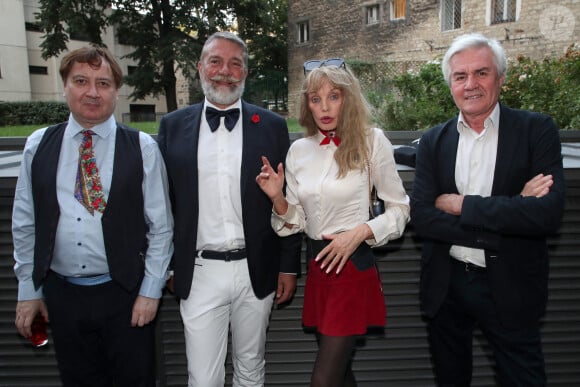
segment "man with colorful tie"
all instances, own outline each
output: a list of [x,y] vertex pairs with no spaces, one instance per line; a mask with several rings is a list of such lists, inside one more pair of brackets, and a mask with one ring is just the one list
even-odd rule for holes
[[50,324],[60,374],[64,386],[154,386],[154,321],[165,282],[168,264],[173,251],[172,236],[173,219],[170,210],[166,170],[156,142],[149,136],[116,122],[113,115],[123,73],[112,55],[103,48],[85,47],[70,52],[63,57],[60,68],[65,98],[71,113],[67,122],[38,130],[27,139],[15,194],[12,227],[14,243],[15,272],[19,282],[15,324],[21,335],[31,336],[31,321],[40,313]]
[[300,267],[301,237],[279,238],[270,225],[271,203],[253,179],[262,166],[261,157],[266,156],[275,163],[284,161],[289,145],[288,128],[282,117],[241,100],[247,73],[248,54],[246,44],[233,33],[219,32],[208,38],[202,50],[198,68],[205,101],[168,114],[161,119],[158,139],[167,167],[175,220],[175,252],[172,262],[174,291],[180,302],[180,309],[184,327],[190,387],[222,387],[225,382],[224,365],[227,351],[228,329],[231,324],[233,376],[233,387],[263,386],[265,375],[265,339],[271,308],[275,298],[278,304],[286,302],[293,296]]

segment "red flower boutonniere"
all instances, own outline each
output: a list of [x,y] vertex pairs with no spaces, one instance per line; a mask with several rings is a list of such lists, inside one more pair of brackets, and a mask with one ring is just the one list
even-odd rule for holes
[[257,114],[253,114],[251,118],[251,120],[254,124],[258,124],[260,121],[260,116]]

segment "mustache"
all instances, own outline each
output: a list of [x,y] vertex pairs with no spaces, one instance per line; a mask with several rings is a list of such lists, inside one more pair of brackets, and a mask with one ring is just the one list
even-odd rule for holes
[[234,84],[240,83],[243,80],[240,78],[233,77],[229,76],[225,76],[217,75],[208,79],[210,79],[212,81],[222,82],[226,82]]
[[96,98],[86,98],[82,100],[82,103],[86,104],[90,104],[95,105],[100,104],[100,101]]

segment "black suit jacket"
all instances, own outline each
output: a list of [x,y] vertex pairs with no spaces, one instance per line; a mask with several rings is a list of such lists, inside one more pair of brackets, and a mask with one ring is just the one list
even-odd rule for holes
[[[435,198],[444,193],[458,193],[455,181],[455,166],[458,140],[457,117],[426,132],[421,138],[417,153],[415,177],[411,200],[411,218],[417,234],[424,237],[421,265],[421,304],[423,312],[430,318],[436,314],[447,293],[450,274],[449,250],[452,244],[485,249],[486,263],[492,296],[502,323],[509,327],[520,327],[536,321],[545,310],[547,295],[548,265],[546,236],[558,230],[563,212],[565,186],[563,172],[560,140],[557,126],[550,117],[542,114],[511,109],[500,105],[500,118],[497,156],[491,197],[473,195],[465,196],[461,216],[452,216],[434,207]],[[525,183],[540,173],[553,175],[554,183],[547,195],[541,198],[519,196]]]
[[[280,116],[269,111],[242,101],[243,141],[241,176],[242,214],[248,265],[253,288],[257,297],[263,298],[275,290],[279,273],[300,273],[301,235],[281,238],[274,233],[270,221],[272,204],[268,197],[262,192],[255,179],[262,166],[261,156],[267,156],[273,166],[284,161],[289,147],[288,129],[285,120]],[[185,300],[190,292],[196,254],[196,246],[197,228],[204,226],[198,224],[199,206],[198,189],[213,189],[199,185],[197,164],[199,130],[203,104],[199,103],[165,115],[160,122],[158,141],[167,167],[174,218],[174,255],[172,260],[175,294]]]

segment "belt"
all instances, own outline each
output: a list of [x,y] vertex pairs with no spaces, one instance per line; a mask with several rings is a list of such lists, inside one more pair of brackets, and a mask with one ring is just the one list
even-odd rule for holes
[[472,263],[458,260],[454,258],[450,258],[452,262],[456,264],[461,266],[467,272],[486,272],[486,267],[479,266]]
[[102,284],[111,281],[112,279],[109,273],[102,274],[89,276],[79,277],[67,277],[57,273],[53,271],[54,274],[59,278],[67,282],[75,285],[86,286],[93,286]]
[[247,257],[245,248],[241,248],[243,249],[238,249],[226,251],[221,251],[203,250],[197,251],[197,256],[206,259],[214,260],[231,261],[241,260]]

